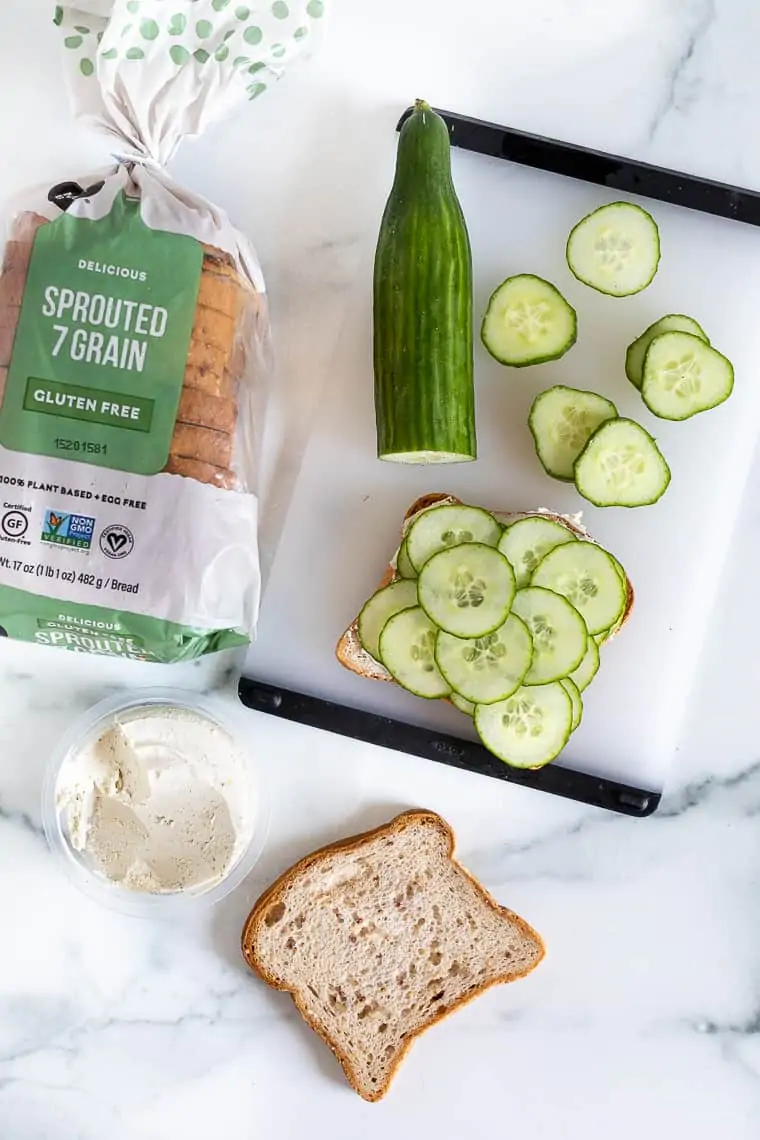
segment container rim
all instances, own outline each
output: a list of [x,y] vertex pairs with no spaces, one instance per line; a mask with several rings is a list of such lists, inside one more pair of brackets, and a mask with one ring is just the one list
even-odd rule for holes
[[[245,727],[233,704],[229,710],[221,700],[191,691],[167,687],[152,687],[147,689],[123,691],[99,702],[85,711],[70,724],[53,751],[45,771],[42,790],[42,822],[48,844],[63,871],[74,885],[92,899],[109,908],[134,917],[166,919],[194,916],[219,902],[230,894],[250,873],[260,858],[267,840],[271,813],[268,787],[260,765],[255,764],[246,741]],[[154,893],[133,891],[111,882],[95,870],[88,868],[72,849],[65,836],[56,802],[56,788],[61,769],[66,760],[119,714],[143,707],[163,707],[181,708],[197,713],[216,723],[232,737],[246,761],[252,792],[252,823],[250,841],[221,880],[210,887],[170,893]]]

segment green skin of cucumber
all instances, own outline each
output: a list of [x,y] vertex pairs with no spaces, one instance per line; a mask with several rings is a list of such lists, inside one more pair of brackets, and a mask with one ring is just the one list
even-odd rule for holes
[[434,462],[436,454],[462,460],[476,459],[473,345],[472,259],[468,232],[451,177],[450,144],[446,123],[420,100],[400,133],[395,178],[383,217],[375,256],[374,279],[374,333],[373,340],[378,457],[420,456],[416,462]]

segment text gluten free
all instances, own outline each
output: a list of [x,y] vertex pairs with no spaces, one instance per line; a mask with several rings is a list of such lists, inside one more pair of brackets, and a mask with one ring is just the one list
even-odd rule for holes
[[37,403],[86,412],[93,412],[116,419],[139,420],[140,416],[140,408],[136,406],[99,398],[79,396],[69,393],[61,392],[54,392],[44,389],[35,389],[33,393],[33,400]]

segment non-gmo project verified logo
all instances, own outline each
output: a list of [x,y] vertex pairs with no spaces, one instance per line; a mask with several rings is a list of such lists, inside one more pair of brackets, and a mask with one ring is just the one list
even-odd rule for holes
[[92,543],[96,519],[76,514],[67,514],[51,510],[46,510],[44,524],[41,536],[43,542],[65,546],[86,551],[90,550]]

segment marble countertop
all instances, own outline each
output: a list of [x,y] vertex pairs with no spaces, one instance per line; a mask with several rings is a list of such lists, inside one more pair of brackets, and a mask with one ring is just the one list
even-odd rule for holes
[[[251,714],[250,736],[272,789],[273,817],[269,843],[252,877],[210,914],[182,925],[137,921],[98,908],[64,880],[48,852],[40,823],[40,784],[50,750],[74,716],[117,688],[160,681],[216,691],[232,703],[235,660],[219,659],[173,671],[3,644],[0,651],[0,1131],[3,1140],[205,1140],[209,1135],[298,1140],[307,1133],[342,1140],[420,1135],[484,1140],[507,1128],[530,1140],[638,1140],[639,1136],[750,1139],[760,1134],[760,786],[756,577],[760,556],[759,463],[753,473],[669,787],[659,813],[647,821],[630,820]],[[321,53],[255,106],[179,153],[175,175],[225,206],[256,243],[269,281],[284,385],[328,367],[347,290],[382,203],[372,168],[400,109],[415,95],[478,116],[760,189],[760,151],[753,145],[760,108],[760,11],[746,0],[576,0],[537,0],[526,6],[487,0],[466,10],[448,0],[334,0],[331,26]],[[377,824],[410,804],[438,809],[456,828],[461,859],[502,902],[525,916],[548,941],[548,959],[532,977],[484,996],[416,1043],[386,1101],[370,1107],[349,1091],[327,1049],[304,1027],[288,999],[259,984],[245,969],[237,949],[244,916],[262,888],[294,858],[322,842]],[[31,0],[3,14],[2,196],[104,165],[104,141],[71,121],[65,104],[48,0]]]

